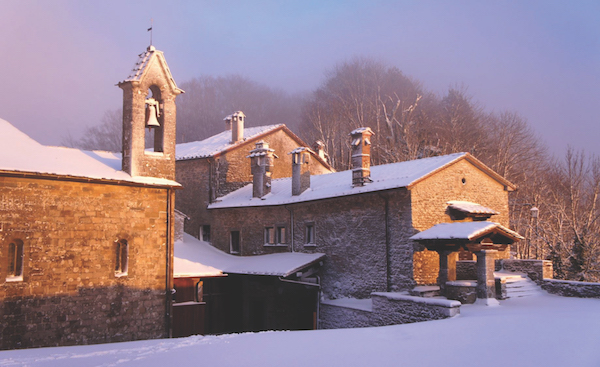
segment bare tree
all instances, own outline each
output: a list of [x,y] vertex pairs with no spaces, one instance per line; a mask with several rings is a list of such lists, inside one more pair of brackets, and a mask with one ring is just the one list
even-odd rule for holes
[[87,127],[84,131],[83,135],[79,139],[75,139],[70,135],[62,138],[62,145],[88,150],[102,150],[114,152],[120,152],[122,149],[122,109],[106,110],[99,125]]

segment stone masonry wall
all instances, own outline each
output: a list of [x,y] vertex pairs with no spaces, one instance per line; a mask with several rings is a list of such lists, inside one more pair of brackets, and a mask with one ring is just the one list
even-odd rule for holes
[[[461,160],[416,184],[411,190],[412,224],[417,231],[423,231],[439,223],[453,222],[447,212],[447,201],[458,200],[474,202],[496,210],[501,214],[491,216],[490,220],[508,227],[509,220],[508,203],[508,192],[504,190],[504,186],[466,160]],[[439,266],[439,261],[437,253],[427,250],[418,245],[414,245],[421,251],[415,252],[415,281],[419,284],[432,284],[436,282]],[[509,254],[509,248],[498,256],[502,258],[507,258]],[[464,177],[465,183],[461,182]]]
[[[167,270],[167,189],[27,178],[0,177],[0,297],[1,349],[82,344],[166,337],[167,331],[165,289],[168,285]],[[23,281],[7,280],[8,244],[16,238],[24,242]],[[116,250],[115,240],[125,239],[129,243],[128,271],[126,276],[115,276]]]
[[460,302],[450,300],[426,298],[410,296],[394,293],[381,292],[371,294],[372,310],[360,309],[325,303],[321,303],[320,328],[325,329],[368,327],[401,324],[435,320],[456,316],[460,313]]
[[[241,232],[241,255],[253,255],[285,251],[291,251],[292,241],[295,252],[324,253],[328,256],[321,271],[323,290],[325,297],[333,299],[343,297],[368,298],[371,292],[392,290],[406,290],[414,285],[412,278],[412,242],[408,240],[411,230],[407,225],[410,221],[410,213],[408,209],[408,193],[404,190],[393,190],[387,193],[389,208],[388,230],[389,234],[389,257],[386,247],[386,230],[385,199],[378,193],[356,195],[304,203],[299,203],[282,207],[265,207],[222,209],[211,210],[214,219],[213,246],[229,253],[229,234],[233,229]],[[265,226],[285,226],[287,234],[286,244],[279,246],[265,246],[264,241],[264,230]],[[313,225],[316,240],[314,244],[306,244],[306,225]],[[294,220],[293,241],[290,225],[292,216]]]
[[501,270],[506,271],[523,273],[527,275],[530,279],[539,283],[544,279],[553,277],[553,269],[552,262],[547,260],[538,260],[516,259],[502,259],[496,260],[495,269],[496,271]]
[[574,281],[570,281],[551,279],[544,279],[541,283],[543,289],[552,294],[568,297],[593,298],[600,298],[600,283],[594,283]]
[[176,166],[176,181],[182,185],[183,189],[178,191],[176,197],[176,208],[184,214],[188,216],[189,220],[186,220],[184,227],[185,232],[195,237],[199,238],[200,226],[210,224],[212,220],[211,213],[205,210],[210,201],[210,181],[211,177],[210,172],[210,163],[208,159],[196,159],[192,160],[177,161]]

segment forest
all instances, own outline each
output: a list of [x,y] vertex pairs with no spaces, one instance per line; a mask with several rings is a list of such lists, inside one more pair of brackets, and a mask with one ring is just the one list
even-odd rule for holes
[[[546,145],[532,129],[525,118],[515,111],[487,111],[485,106],[475,103],[466,86],[451,86],[441,95],[429,91],[417,80],[405,74],[398,68],[367,58],[355,58],[338,64],[327,72],[320,86],[311,92],[294,94],[266,86],[239,75],[221,76],[201,76],[182,83],[178,86],[186,92],[177,99],[177,143],[201,140],[224,130],[223,118],[239,109],[247,116],[247,127],[283,123],[309,144],[319,140],[324,143],[332,166],[338,170],[348,169],[350,162],[349,132],[358,127],[369,127],[376,133],[372,138],[372,164],[376,165],[459,152],[469,152],[519,187],[509,197],[511,228],[527,238],[512,247],[513,257],[521,259],[543,259],[552,261],[555,278],[596,282],[600,281],[600,159],[570,146],[561,158],[551,155]],[[65,137],[62,144],[78,148],[121,151],[121,109],[108,110],[98,125],[88,127],[81,138]]]

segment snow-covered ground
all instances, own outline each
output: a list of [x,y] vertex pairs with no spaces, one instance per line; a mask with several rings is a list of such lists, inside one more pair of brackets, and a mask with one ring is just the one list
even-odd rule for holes
[[513,366],[600,366],[600,299],[564,298],[545,294],[538,296],[506,300],[498,307],[471,305],[462,306],[460,316],[444,320],[376,328],[306,331],[252,333],[146,341],[74,347],[47,348],[0,352],[0,366],[197,366],[365,366]]

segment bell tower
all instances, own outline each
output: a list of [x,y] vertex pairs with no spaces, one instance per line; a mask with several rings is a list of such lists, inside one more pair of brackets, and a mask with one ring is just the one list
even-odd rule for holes
[[128,78],[116,84],[123,90],[123,109],[122,170],[134,176],[154,177],[175,180],[176,113],[175,98],[184,91],[177,87],[162,52],[157,50],[151,44],[145,52],[139,55],[139,59]]

